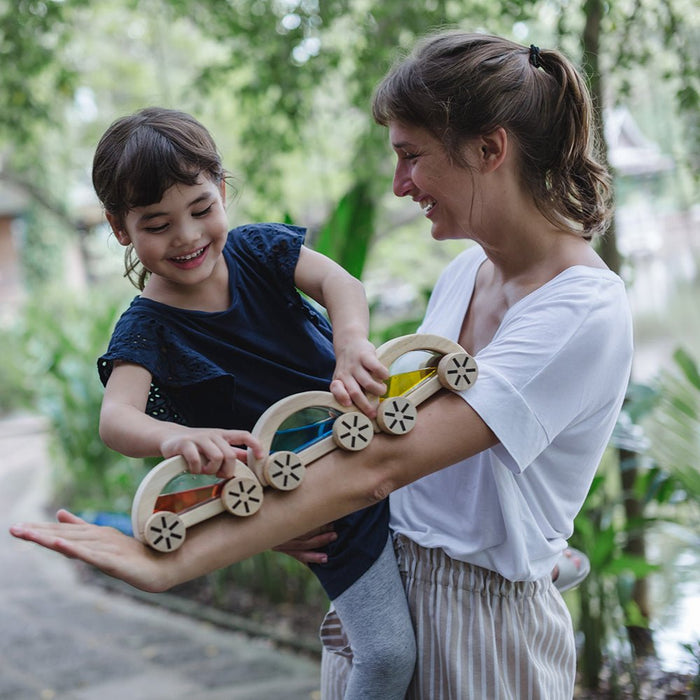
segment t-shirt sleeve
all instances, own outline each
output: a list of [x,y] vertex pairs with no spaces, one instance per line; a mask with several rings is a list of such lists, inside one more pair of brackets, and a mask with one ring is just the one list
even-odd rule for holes
[[112,334],[107,351],[97,360],[98,370],[101,381],[105,386],[112,372],[114,360],[141,365],[151,374],[154,382],[158,385],[176,387],[200,383],[214,378],[223,374],[219,367],[201,354],[191,349],[186,340],[179,334],[177,325],[160,316],[158,312],[142,308],[136,308],[132,305],[119,319]]
[[305,239],[306,230],[300,227],[279,223],[257,223],[238,227],[232,231],[233,242],[238,248],[240,254],[253,260],[262,272],[268,276],[271,282],[281,283],[288,287],[294,287],[294,274],[300,251]]
[[556,283],[540,293],[535,301],[528,300],[521,309],[512,307],[492,341],[476,358],[479,368],[478,381],[463,396],[495,433],[501,443],[494,450],[508,467],[517,473],[523,471],[566,429],[596,412],[609,409],[610,402],[618,402],[619,392],[612,391],[629,372],[631,337],[623,288],[619,280],[602,279],[597,282],[588,279],[589,285]]

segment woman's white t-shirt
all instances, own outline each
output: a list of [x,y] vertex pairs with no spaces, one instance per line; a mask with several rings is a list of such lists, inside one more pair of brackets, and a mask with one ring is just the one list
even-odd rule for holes
[[[491,342],[476,355],[480,375],[472,388],[461,395],[498,437],[500,444],[395,491],[391,496],[391,528],[427,548],[441,547],[449,556],[496,571],[509,580],[534,580],[550,573],[573,530],[573,520],[582,505],[621,408],[630,373],[632,357],[632,320],[622,279],[609,270],[574,265],[516,303],[507,312]],[[474,286],[477,269],[487,257],[477,245],[463,252],[444,270],[435,287],[419,332],[436,334],[457,341]]]

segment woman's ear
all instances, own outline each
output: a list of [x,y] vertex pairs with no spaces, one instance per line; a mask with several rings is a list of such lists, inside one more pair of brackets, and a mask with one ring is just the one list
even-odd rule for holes
[[508,150],[508,135],[504,128],[499,127],[493,131],[479,137],[479,153],[480,157],[479,161],[484,172],[488,172],[499,167],[506,157]]
[[130,237],[128,235],[123,229],[120,224],[118,217],[107,211],[105,211],[105,215],[113,233],[121,245],[126,246],[131,243]]

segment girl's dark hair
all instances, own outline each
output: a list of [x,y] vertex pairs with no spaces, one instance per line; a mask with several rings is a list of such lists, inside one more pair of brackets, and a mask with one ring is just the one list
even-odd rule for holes
[[[92,180],[95,191],[105,210],[114,216],[121,226],[128,211],[136,207],[146,206],[160,201],[168,188],[177,183],[191,186],[197,183],[200,174],[204,174],[217,184],[226,176],[215,144],[207,129],[189,114],[164,108],[150,107],[115,121],[103,135],[97,147],[93,161]],[[139,289],[143,289],[149,273],[139,262],[130,244],[125,251],[125,274]]]
[[568,59],[557,51],[528,48],[500,37],[456,31],[448,31],[426,37],[418,43],[412,53],[393,67],[376,89],[372,104],[373,118],[384,127],[393,121],[423,128],[440,140],[453,161],[467,167],[460,150],[468,139],[488,134],[500,126],[518,143],[520,179],[531,193],[538,208],[551,223],[589,240],[606,229],[611,215],[610,177],[604,165],[596,159],[592,123],[592,102],[584,80]]

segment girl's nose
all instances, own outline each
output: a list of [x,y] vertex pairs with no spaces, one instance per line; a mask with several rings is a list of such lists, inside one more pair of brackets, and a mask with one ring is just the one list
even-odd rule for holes
[[176,238],[177,243],[181,245],[185,245],[198,240],[200,237],[200,228],[196,222],[192,221],[193,222],[188,222],[178,227]]

